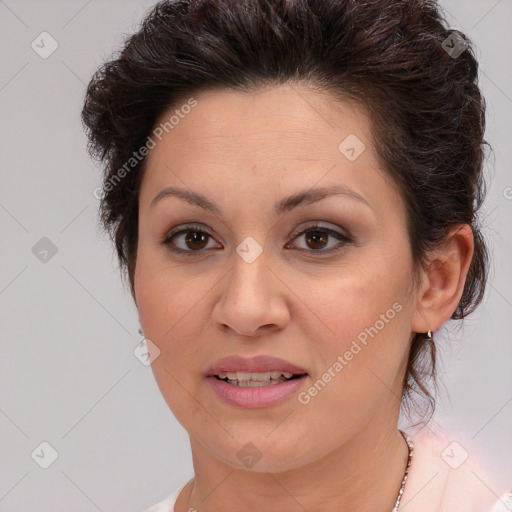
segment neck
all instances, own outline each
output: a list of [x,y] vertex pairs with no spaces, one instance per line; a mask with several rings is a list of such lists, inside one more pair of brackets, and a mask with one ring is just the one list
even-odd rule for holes
[[362,429],[346,443],[327,455],[299,468],[279,473],[257,472],[237,469],[225,464],[192,439],[191,443],[195,473],[194,479],[180,494],[175,507],[176,512],[183,512],[193,509],[203,512],[211,512],[221,510],[225,512],[237,512],[242,509],[251,512],[267,511],[272,512],[292,509],[314,510],[318,512],[337,510],[357,510],[361,512],[392,512],[401,485],[408,459],[408,446],[394,423],[386,430],[379,425]]

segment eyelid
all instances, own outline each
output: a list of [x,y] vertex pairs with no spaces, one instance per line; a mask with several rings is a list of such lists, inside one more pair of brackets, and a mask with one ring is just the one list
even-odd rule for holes
[[209,227],[203,225],[201,224],[191,223],[189,224],[179,225],[164,234],[161,243],[165,245],[169,243],[170,239],[177,234],[182,234],[182,232],[190,231],[194,231],[203,232],[207,234],[212,238],[214,238]]
[[[326,256],[335,254],[343,249],[346,245],[353,244],[354,240],[352,236],[344,230],[338,227],[334,229],[325,225],[320,221],[314,221],[313,224],[303,228],[293,235],[292,241],[300,237],[306,233],[311,232],[316,230],[326,232],[330,238],[334,238],[338,240],[338,244],[336,246],[329,249],[320,249],[316,250],[299,248],[300,251],[307,254],[325,255]],[[291,246],[288,243],[286,247]]]
[[313,223],[300,228],[291,235],[292,240],[308,231],[312,230],[316,228],[329,232],[333,232],[341,236],[342,236],[348,240],[353,238],[347,230],[342,228],[338,226],[332,227],[331,225],[327,225],[322,221],[310,221]]

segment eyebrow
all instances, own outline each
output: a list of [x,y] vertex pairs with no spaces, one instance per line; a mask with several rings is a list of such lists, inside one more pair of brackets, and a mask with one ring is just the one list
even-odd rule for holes
[[[371,208],[366,199],[353,190],[343,185],[333,185],[325,187],[312,189],[304,189],[278,201],[274,206],[274,214],[279,215],[292,210],[302,205],[314,203],[331,196],[343,196],[357,201]],[[166,197],[177,197],[193,205],[220,216],[222,215],[222,211],[219,206],[204,195],[194,191],[182,189],[174,187],[167,187],[159,192],[153,199],[150,204],[150,208],[154,206],[157,202]]]

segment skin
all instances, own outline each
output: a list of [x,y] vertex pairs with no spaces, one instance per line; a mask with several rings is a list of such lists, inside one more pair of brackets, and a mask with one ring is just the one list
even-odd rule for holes
[[[303,86],[289,84],[248,93],[225,90],[196,93],[197,105],[151,150],[140,192],[137,261],[132,283],[143,332],[161,351],[152,366],[157,383],[169,407],[189,434],[196,477],[179,495],[175,511],[215,511],[350,510],[384,512],[392,510],[403,476],[409,450],[397,429],[401,391],[412,334],[436,329],[449,319],[459,301],[473,252],[473,239],[469,226],[455,226],[444,248],[430,254],[431,270],[418,269],[418,282],[413,279],[415,269],[406,228],[405,205],[396,186],[377,159],[369,119],[359,107]],[[307,390],[349,349],[353,340],[397,303],[401,309],[308,404],[301,404],[295,395],[277,406],[251,409],[235,407],[217,399],[205,378],[205,369],[218,359],[236,353],[247,357],[268,353],[305,368],[309,375],[301,391]],[[344,185],[362,196],[368,204],[344,195],[330,197],[275,216],[273,203],[302,189],[318,188],[330,184]],[[170,195],[150,206],[152,199],[169,185],[202,193],[222,209],[220,216],[206,211]],[[191,223],[208,233],[202,243],[187,244],[184,233],[172,239],[176,247],[196,253],[189,257],[172,253],[161,241],[172,228]],[[315,221],[352,238],[344,244],[328,233],[320,243],[307,234],[296,236]],[[367,147],[355,161],[348,160],[337,147],[349,134],[355,134]],[[235,248],[250,235],[264,250],[251,264],[241,258]],[[254,443],[262,458],[249,470],[236,455],[246,443]],[[175,107],[161,117],[168,120]],[[325,252],[339,246],[339,252]]]

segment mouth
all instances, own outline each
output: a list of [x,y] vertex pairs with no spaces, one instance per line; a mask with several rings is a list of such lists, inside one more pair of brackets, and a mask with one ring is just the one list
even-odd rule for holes
[[304,373],[295,373],[284,371],[251,372],[235,371],[237,372],[220,372],[219,374],[213,375],[216,379],[236,387],[259,387],[277,385],[281,383],[297,379],[308,374]]

